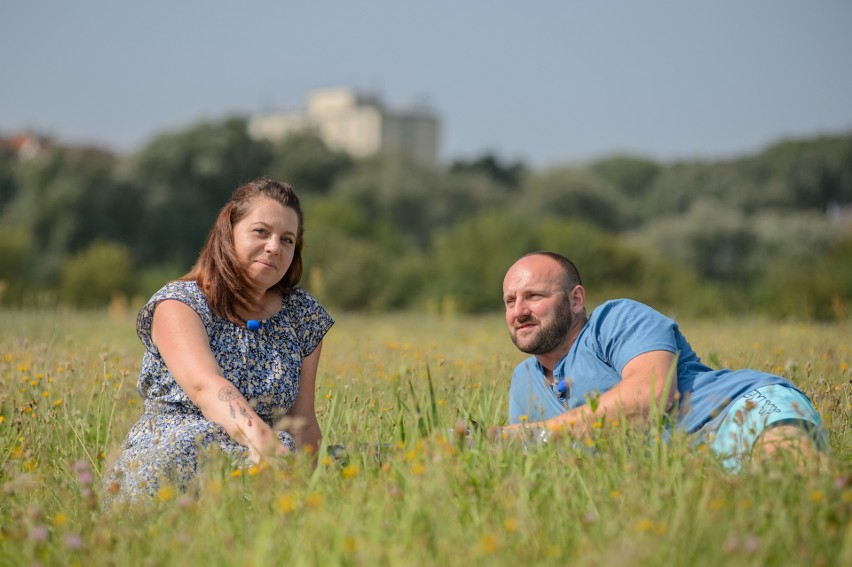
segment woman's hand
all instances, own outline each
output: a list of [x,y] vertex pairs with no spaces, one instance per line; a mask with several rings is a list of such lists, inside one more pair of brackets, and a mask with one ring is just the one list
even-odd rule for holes
[[248,459],[252,464],[259,465],[271,456],[277,458],[284,457],[291,454],[291,452],[285,444],[279,441],[273,446],[271,451],[264,453],[260,451],[252,445],[248,446],[249,454]]

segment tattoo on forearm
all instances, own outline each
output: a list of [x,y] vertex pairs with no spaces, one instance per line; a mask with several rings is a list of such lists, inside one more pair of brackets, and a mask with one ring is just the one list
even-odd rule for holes
[[246,420],[248,428],[252,426],[252,419],[244,405],[238,401],[243,398],[239,390],[232,386],[226,386],[218,391],[218,399],[229,403],[229,411],[232,419],[236,420],[236,413],[234,406],[231,402],[236,400],[240,415]]
[[242,404],[239,404],[240,414],[244,417],[247,422],[247,424],[250,428],[252,425],[252,421],[250,416],[245,408]]
[[241,393],[235,387],[231,386],[227,386],[220,389],[218,395],[218,399],[222,401],[231,401],[242,397]]

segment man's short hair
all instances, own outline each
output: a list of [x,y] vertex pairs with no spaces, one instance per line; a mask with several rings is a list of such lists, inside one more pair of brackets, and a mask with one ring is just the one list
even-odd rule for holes
[[558,263],[562,269],[564,274],[563,286],[566,294],[572,290],[578,285],[583,285],[579,271],[574,263],[566,257],[558,253],[550,251],[536,251],[525,254],[523,257],[535,256],[539,255],[549,257]]

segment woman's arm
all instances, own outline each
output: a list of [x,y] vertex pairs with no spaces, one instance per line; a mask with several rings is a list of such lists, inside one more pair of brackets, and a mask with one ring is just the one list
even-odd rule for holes
[[274,431],[256,414],[251,406],[235,386],[225,378],[209,347],[209,338],[198,314],[185,304],[175,300],[164,300],[155,307],[152,325],[152,341],[157,348],[175,380],[207,419],[222,426],[232,439],[248,448],[251,460],[256,463],[268,456],[275,454],[286,454],[287,448],[278,439]]
[[300,377],[300,389],[296,400],[287,415],[289,424],[286,429],[292,434],[298,447],[316,451],[320,447],[321,433],[316,416],[315,400],[316,377],[322,346],[321,341],[311,354],[303,360]]

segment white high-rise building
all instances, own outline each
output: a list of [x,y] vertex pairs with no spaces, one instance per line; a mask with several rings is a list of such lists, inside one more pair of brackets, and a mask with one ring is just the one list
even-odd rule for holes
[[350,88],[330,88],[312,91],[308,97],[306,111],[273,112],[256,116],[249,121],[249,134],[256,139],[280,140],[293,133],[309,130],[314,130],[330,148],[346,152],[355,157],[360,158],[386,152],[403,151],[421,163],[431,165],[437,164],[439,152],[439,120],[435,113],[425,108],[387,109],[376,96],[361,94]]

